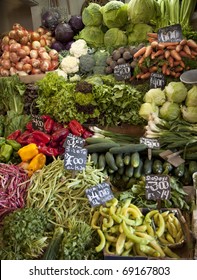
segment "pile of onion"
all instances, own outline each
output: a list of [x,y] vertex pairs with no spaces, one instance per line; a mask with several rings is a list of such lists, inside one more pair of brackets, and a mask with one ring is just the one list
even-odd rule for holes
[[59,64],[58,59],[58,53],[55,49],[50,49],[54,39],[51,32],[41,27],[34,31],[29,31],[27,30],[19,24],[15,23],[9,33],[2,38],[1,46],[2,52],[0,59],[0,76],[8,76],[16,74],[21,75],[41,74],[50,71],[57,69]]

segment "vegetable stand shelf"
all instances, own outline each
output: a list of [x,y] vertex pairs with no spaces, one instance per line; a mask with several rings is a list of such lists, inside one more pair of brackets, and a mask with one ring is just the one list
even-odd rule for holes
[[47,74],[34,74],[36,75],[31,75],[19,76],[19,77],[21,81],[22,82],[26,84],[33,83],[43,78],[45,78],[43,77]]

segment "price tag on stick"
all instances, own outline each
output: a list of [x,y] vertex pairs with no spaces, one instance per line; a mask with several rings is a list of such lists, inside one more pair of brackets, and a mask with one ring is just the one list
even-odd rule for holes
[[70,133],[69,133],[67,137],[66,138],[65,143],[64,141],[63,147],[78,148],[83,148],[85,143],[85,139],[82,138],[74,135]]
[[162,175],[150,174],[145,177],[146,185],[145,187],[146,191],[146,198],[149,200],[167,200],[169,199],[171,195],[170,192],[171,188],[170,185],[169,176],[167,175]]
[[87,154],[87,149],[71,148],[67,147],[65,150],[64,157],[64,168],[68,170],[71,170],[80,171],[86,168]]
[[98,206],[104,204],[108,201],[112,199],[114,196],[111,190],[109,183],[105,182],[104,182],[85,190],[87,196],[92,207]]
[[183,38],[181,25],[179,24],[174,24],[176,25],[167,26],[159,29],[158,32],[158,41],[159,43],[166,42],[180,42]]
[[38,115],[32,115],[32,125],[33,129],[42,131],[46,131],[44,129],[44,121],[42,117]]
[[150,80],[150,86],[151,90],[153,88],[161,88],[163,90],[165,88],[166,82],[164,75],[160,73],[151,73]]
[[129,64],[119,64],[121,65],[116,65],[114,69],[114,75],[115,79],[121,81],[121,80],[125,80],[130,79],[131,75],[131,69]]

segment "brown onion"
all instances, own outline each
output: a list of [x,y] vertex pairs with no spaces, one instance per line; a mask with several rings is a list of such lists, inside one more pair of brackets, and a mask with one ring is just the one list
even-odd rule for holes
[[22,28],[21,24],[17,23],[14,23],[12,27],[14,30],[22,29],[23,27]]
[[51,60],[51,58],[47,52],[45,51],[43,52],[42,52],[39,54],[41,59],[44,60]]
[[28,63],[29,64],[31,60],[32,59],[28,56],[25,56],[22,60],[21,58],[21,62],[25,63],[24,64]]
[[21,76],[27,76],[28,74],[24,71],[17,71],[18,75]]
[[0,68],[0,75],[4,77],[6,77],[10,75],[10,74],[9,70],[2,68]]
[[32,49],[37,50],[41,47],[41,45],[39,41],[33,41],[31,45],[32,47]]
[[46,45],[46,39],[45,38],[41,38],[40,41],[41,47],[45,47]]
[[37,32],[41,35],[43,35],[45,33],[45,29],[43,27],[39,27],[37,30]]
[[21,50],[21,44],[18,43],[14,43],[10,45],[10,52],[17,52],[20,48]]
[[18,34],[17,34],[16,30],[11,30],[8,34],[9,38],[12,39],[17,40],[15,41],[19,40]]
[[35,31],[30,33],[30,37],[31,41],[39,41],[40,39],[40,34],[37,32]]
[[57,60],[52,60],[51,63],[50,71],[53,70],[57,69],[59,65],[59,61]]
[[9,43],[9,39],[10,41],[9,35],[8,37],[7,35],[3,37],[2,40],[2,44],[4,45],[8,45]]
[[20,61],[15,64],[15,68],[19,71],[22,71],[23,69],[23,65],[25,64],[21,61]]
[[29,37],[27,36],[22,36],[24,37],[20,38],[20,43],[23,45],[27,45],[27,44],[29,41]]
[[17,52],[17,54],[20,58],[24,58],[26,55],[26,51],[24,49],[20,48]]
[[12,39],[9,40],[9,45],[16,43],[18,43],[16,40]]
[[14,63],[18,62],[20,58],[15,52],[11,52],[10,55],[10,61]]
[[17,69],[16,68],[12,66],[10,69],[10,75],[14,75],[17,74]]
[[28,55],[30,54],[30,50],[31,50],[29,46],[25,45],[20,47],[25,50],[27,56]]
[[18,36],[20,39],[24,37],[24,31],[25,30],[19,29],[16,31]]
[[49,51],[49,56],[50,56],[52,60],[58,60],[59,57],[59,53],[54,49],[53,49]]
[[27,63],[23,65],[23,71],[27,72],[25,73],[30,73],[32,69],[32,65],[28,63]]
[[31,50],[29,56],[32,58],[38,58],[38,51],[36,50]]
[[2,67],[7,70],[9,70],[11,67],[11,63],[9,59],[3,59],[1,62]]
[[40,68],[41,61],[39,59],[33,58],[32,58],[30,62],[30,64],[31,64],[33,68]]
[[2,51],[9,51],[10,47],[9,45],[2,45]]
[[40,69],[38,68],[32,68],[31,74],[41,74],[42,73]]
[[2,55],[2,58],[5,59],[9,59],[10,56],[10,52],[8,51],[4,51]]
[[45,72],[50,70],[51,65],[51,61],[49,60],[42,60],[41,63],[40,68],[42,72]]

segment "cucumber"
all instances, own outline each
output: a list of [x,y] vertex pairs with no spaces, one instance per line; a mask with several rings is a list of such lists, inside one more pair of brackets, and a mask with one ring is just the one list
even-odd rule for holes
[[153,161],[153,163],[152,170],[154,174],[162,174],[163,170],[163,165],[161,160],[156,159],[156,160]]
[[131,165],[135,168],[139,166],[140,160],[140,156],[139,152],[135,152],[131,154]]
[[100,154],[98,158],[98,169],[104,170],[106,166],[105,155],[106,154]]
[[98,153],[92,153],[91,156],[91,161],[93,161],[94,166],[97,166],[99,155]]
[[45,260],[57,260],[58,258],[60,246],[62,241],[64,232],[63,227],[59,226],[54,230],[53,236],[50,242],[43,255],[42,259]]
[[115,157],[115,161],[118,168],[120,168],[124,166],[123,157],[123,155],[121,154],[117,154]]
[[132,177],[128,180],[130,181],[127,183],[127,188],[131,188],[135,183],[136,185],[136,178]]
[[110,174],[114,174],[115,172],[116,171],[108,167],[107,168],[107,172]]
[[134,177],[136,178],[140,178],[142,176],[143,172],[143,162],[140,158],[140,161],[138,167],[134,168]]
[[189,164],[189,172],[191,175],[196,172],[197,172],[197,161],[190,161]]
[[152,173],[152,169],[153,161],[152,159],[147,159],[149,158],[145,159],[143,167],[144,169],[144,174],[147,175],[151,174]]
[[128,178],[128,176],[124,174],[122,177],[122,181],[126,183],[127,182],[129,182],[130,178],[129,176]]
[[168,174],[173,170],[173,166],[168,162],[167,161],[163,163],[163,173],[161,174]]
[[107,152],[110,148],[115,147],[119,147],[120,145],[114,142],[110,143],[112,142],[108,143],[98,143],[86,145],[85,148],[87,149],[88,153],[99,152]]
[[108,152],[106,152],[105,157],[106,162],[109,168],[115,171],[119,170],[118,169],[117,164],[116,166],[114,155],[112,153]]
[[177,166],[174,170],[174,172],[175,176],[179,177],[183,177],[185,170],[185,163],[180,164],[178,167]]
[[133,176],[134,172],[134,167],[130,165],[128,165],[127,167],[126,165],[125,171],[125,175],[129,177],[130,178]]
[[117,173],[121,175],[123,175],[125,171],[125,167],[120,167],[122,168],[118,168]]
[[109,151],[113,154],[126,153],[130,153],[142,151],[146,149],[147,149],[147,145],[143,144],[126,144],[123,146],[109,148],[111,149]]
[[113,140],[104,138],[105,137],[89,137],[85,139],[86,143],[89,144],[104,143],[115,143]]
[[123,158],[124,165],[129,165],[130,164],[130,160],[131,160],[130,154],[125,154]]

